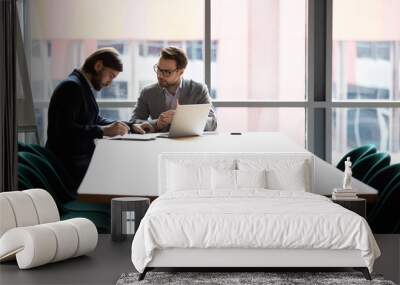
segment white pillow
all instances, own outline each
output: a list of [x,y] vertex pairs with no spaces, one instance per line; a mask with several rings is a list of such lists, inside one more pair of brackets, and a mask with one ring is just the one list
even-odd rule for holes
[[228,190],[226,189],[232,190],[236,190],[236,170],[228,169],[220,169],[212,168],[212,189],[216,190],[223,189]]
[[269,170],[267,174],[268,186],[269,189],[278,190],[304,191],[306,191],[308,183],[306,181],[306,175],[304,163],[303,164],[299,164],[292,168],[287,169],[284,171],[274,170],[276,169]]
[[259,170],[266,169],[267,173],[267,188],[274,190],[304,191],[310,191],[311,186],[310,185],[311,181],[309,179],[310,171],[308,159],[290,158],[281,158],[283,159],[276,158],[268,159],[264,158],[258,159],[238,159],[238,168],[241,170]]
[[167,174],[167,183],[166,187],[167,191],[181,191],[199,189],[211,189],[211,167],[180,164],[170,162],[168,165]]
[[236,170],[237,182],[237,187],[238,189],[243,188],[267,188],[267,173],[266,169],[262,169],[260,170]]

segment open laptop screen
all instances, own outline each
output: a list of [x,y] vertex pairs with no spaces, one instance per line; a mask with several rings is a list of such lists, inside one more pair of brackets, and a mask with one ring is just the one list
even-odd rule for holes
[[[178,105],[174,116],[172,120],[169,132],[166,136],[171,138],[176,137],[197,136],[202,134],[206,125],[211,104],[205,104]],[[159,136],[164,136],[163,134]]]

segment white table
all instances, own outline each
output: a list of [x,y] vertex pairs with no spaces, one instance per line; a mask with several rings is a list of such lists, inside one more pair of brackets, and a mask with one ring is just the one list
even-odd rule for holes
[[[78,190],[78,194],[125,195],[135,195],[158,196],[158,154],[165,152],[302,152],[307,151],[302,147],[297,145],[280,133],[272,132],[257,132],[255,133],[245,133],[241,135],[219,134],[213,134],[196,137],[174,139],[160,138],[150,141],[133,141],[100,139],[96,141],[96,148],[87,172]],[[319,158],[315,157],[315,170],[314,175],[315,179],[315,193],[330,194],[335,187],[341,187],[343,173]],[[376,193],[376,190],[354,179],[351,184],[360,193]]]

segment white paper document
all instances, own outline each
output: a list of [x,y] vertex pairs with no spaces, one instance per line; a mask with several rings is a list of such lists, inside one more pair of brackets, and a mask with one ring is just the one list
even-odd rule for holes
[[106,138],[106,139],[115,140],[143,140],[141,141],[155,140],[155,138],[160,134],[154,133],[151,133],[147,134],[128,134],[111,137]]

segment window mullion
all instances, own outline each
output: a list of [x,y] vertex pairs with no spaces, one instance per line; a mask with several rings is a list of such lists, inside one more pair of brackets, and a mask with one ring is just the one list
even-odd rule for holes
[[205,2],[205,7],[204,40],[204,80],[211,94],[211,0],[204,0]]
[[325,159],[328,163],[332,162],[332,111],[331,105],[332,99],[332,46],[333,36],[332,32],[333,22],[333,0],[326,0],[326,16],[325,20],[326,26],[325,49],[325,100],[328,106],[325,111]]

